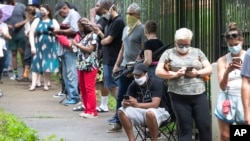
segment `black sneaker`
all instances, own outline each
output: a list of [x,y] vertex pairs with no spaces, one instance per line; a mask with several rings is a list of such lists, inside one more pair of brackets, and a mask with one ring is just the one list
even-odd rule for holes
[[[146,132],[146,137],[147,139],[151,139],[151,135],[149,131]],[[161,138],[161,134],[162,133],[158,132],[158,137],[157,135],[158,139]]]
[[32,81],[28,78],[24,77],[20,77],[16,78],[16,81],[21,82],[30,82]]

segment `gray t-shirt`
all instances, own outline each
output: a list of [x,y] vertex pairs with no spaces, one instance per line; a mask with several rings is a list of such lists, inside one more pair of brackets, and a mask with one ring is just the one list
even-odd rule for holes
[[[165,64],[165,60],[169,60],[170,62],[171,69],[176,71],[181,68],[184,67],[188,67],[190,66],[197,70],[203,69],[202,68],[202,62],[209,59],[207,59],[207,58],[201,50],[196,48],[190,47],[189,48],[189,52],[188,56],[182,57],[178,54],[175,47],[165,51],[162,55],[159,61],[160,62]],[[168,80],[168,91],[171,92],[182,95],[195,95],[202,94],[205,90],[205,81],[201,78],[192,78],[183,76],[178,78]]]
[[24,28],[22,27],[18,28],[14,28],[14,26],[15,24],[25,20],[26,19],[25,14],[25,9],[26,9],[25,5],[21,3],[17,3],[15,6],[14,11],[13,9],[12,16],[5,22],[9,25],[12,25],[13,26],[13,30],[11,30],[9,31],[11,36],[14,36],[20,33],[23,33],[24,35]]
[[241,70],[241,76],[248,77],[246,78],[250,79],[250,48],[249,48],[246,53],[244,58],[243,63]]
[[142,49],[141,44],[146,41],[146,38],[144,34],[144,26],[145,25],[141,24],[137,26],[136,26],[134,30],[128,35],[127,33],[128,27],[126,26],[123,31],[123,35],[122,39],[124,46],[123,60],[122,61],[121,66],[126,66],[127,63],[131,61],[135,61],[137,57],[138,56]]
[[[81,18],[79,13],[73,9],[70,9],[70,10],[66,18],[64,18],[64,21],[63,19],[62,24],[66,24],[70,25],[70,28],[71,30],[76,32],[79,31],[78,24],[78,20]],[[65,51],[69,51],[70,50],[64,47],[60,44],[58,42],[58,56],[59,56],[63,55]],[[74,37],[69,37],[67,38],[71,39]]]

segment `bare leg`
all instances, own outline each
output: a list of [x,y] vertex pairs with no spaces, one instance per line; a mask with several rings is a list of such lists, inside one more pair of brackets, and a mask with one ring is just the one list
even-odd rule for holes
[[32,72],[32,83],[30,88],[28,89],[31,91],[35,90],[36,86],[37,79],[39,74],[35,72]]
[[36,83],[37,86],[41,86],[41,74],[39,74],[41,73],[37,74],[37,78]]
[[155,115],[152,111],[148,111],[146,114],[146,124],[148,128],[152,138],[152,141],[157,141],[158,131],[158,125],[156,120]]
[[115,99],[117,99],[118,87],[113,87],[115,88],[109,88],[110,91],[113,97],[114,95]]
[[119,118],[122,125],[128,137],[129,141],[135,141],[135,137],[133,131],[133,126],[130,119],[124,114],[124,112],[119,110],[118,113]]
[[45,72],[43,75],[44,79],[44,90],[49,90],[48,86],[48,82],[50,77],[49,78],[50,74],[49,72]]
[[17,50],[13,50],[12,53],[12,61],[13,69],[16,70],[17,70]]
[[218,118],[218,122],[220,133],[220,141],[230,141],[229,128],[229,124],[228,123],[223,121],[219,119]]

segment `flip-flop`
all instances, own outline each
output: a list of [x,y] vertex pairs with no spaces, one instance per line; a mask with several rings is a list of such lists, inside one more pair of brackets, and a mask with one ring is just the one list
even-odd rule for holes
[[84,111],[84,109],[82,105],[81,105],[77,107],[75,107],[74,106],[73,111]]
[[102,107],[98,107],[96,108],[97,112],[102,113],[108,112],[108,110],[106,111],[101,108]]

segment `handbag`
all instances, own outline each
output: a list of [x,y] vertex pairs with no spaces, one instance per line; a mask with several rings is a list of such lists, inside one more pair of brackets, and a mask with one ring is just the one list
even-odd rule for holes
[[228,91],[229,87],[227,87],[226,98],[223,102],[222,105],[222,113],[226,115],[229,114],[231,106],[230,99],[229,101],[228,95]]

